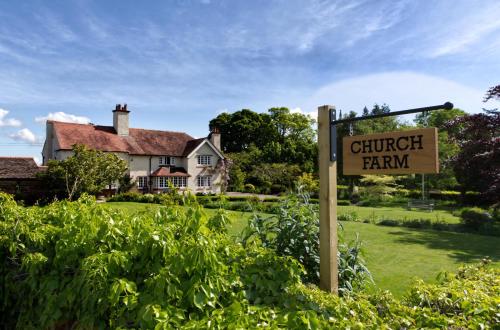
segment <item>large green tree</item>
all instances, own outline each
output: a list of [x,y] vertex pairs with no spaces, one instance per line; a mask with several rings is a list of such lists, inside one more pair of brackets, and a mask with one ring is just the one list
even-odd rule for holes
[[[454,139],[450,139],[449,132],[452,128],[446,125],[450,122],[467,114],[466,112],[460,109],[455,108],[450,110],[433,111],[428,114],[420,114],[416,116],[415,123],[420,127],[436,127],[438,130],[438,145],[440,169],[440,173],[427,175],[428,180],[427,181],[430,188],[439,189],[454,189],[458,184],[452,167],[450,161],[459,151],[459,146]],[[456,132],[458,128],[454,128],[452,133]]]
[[83,145],[75,145],[73,148],[73,155],[62,161],[54,160],[49,161],[46,177],[55,180],[60,180],[63,184],[69,201],[83,193],[96,194],[103,190],[106,186],[114,183],[123,177],[127,168],[126,162],[113,153],[104,152],[96,150],[89,149]]
[[[275,175],[271,178],[264,175],[258,175],[259,171],[263,172],[262,168],[273,169],[274,173],[279,173],[276,169],[294,165],[294,171],[287,171],[287,176],[299,175],[303,172],[311,173],[315,170],[317,162],[317,154],[316,133],[313,126],[315,120],[303,114],[291,112],[288,108],[282,107],[270,108],[267,113],[259,113],[244,109],[230,114],[224,113],[211,120],[209,125],[211,129],[217,128],[221,134],[221,147],[228,157],[232,158],[234,162],[229,174],[229,188],[235,190],[241,190],[246,183],[259,184],[266,182],[261,188],[268,191],[271,186],[289,187],[288,183],[281,182],[279,177]],[[281,164],[276,166],[270,164]]]

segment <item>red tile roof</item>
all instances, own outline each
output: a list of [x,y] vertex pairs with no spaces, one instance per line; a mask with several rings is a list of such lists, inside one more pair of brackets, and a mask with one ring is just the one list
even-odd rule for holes
[[92,149],[113,152],[123,152],[135,155],[156,155],[185,156],[195,148],[204,139],[196,139],[185,133],[179,132],[139,129],[129,128],[129,136],[121,136],[117,135],[115,129],[111,126],[103,126],[88,124],[78,124],[53,121],[49,121],[53,126],[55,135],[59,143],[59,148],[63,150],[71,150],[74,144],[83,144]]
[[161,167],[155,171],[150,176],[157,177],[163,176],[167,177],[182,176],[188,177],[191,175],[187,174],[187,173],[185,169],[181,167]]
[[184,150],[183,156],[187,156],[197,147],[206,139],[202,138],[198,138],[200,139],[195,139],[188,141]]
[[39,167],[36,163],[33,158],[25,157],[0,157],[0,179],[32,179],[36,177],[36,174],[47,169],[44,167]]

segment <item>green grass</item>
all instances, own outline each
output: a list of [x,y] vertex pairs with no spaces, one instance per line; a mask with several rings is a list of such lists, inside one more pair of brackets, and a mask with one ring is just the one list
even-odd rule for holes
[[463,233],[458,233],[428,230],[421,230],[398,227],[387,227],[370,224],[351,222],[342,222],[346,239],[353,239],[357,233],[363,243],[365,259],[378,288],[390,291],[398,296],[402,295],[415,278],[420,278],[426,281],[434,281],[437,274],[442,271],[456,271],[460,264],[476,262],[487,256],[491,258],[496,266],[500,266],[500,238]]
[[429,219],[429,220],[446,222],[447,223],[456,224],[460,222],[460,218],[453,215],[450,211],[444,210],[435,210],[431,212],[427,211],[408,210],[403,207],[372,207],[350,206],[338,206],[338,212],[339,214],[351,212],[356,212],[362,221],[366,219],[375,221],[384,219],[397,220]]
[[[354,222],[343,222],[344,234],[347,240],[353,239],[358,234],[363,243],[366,262],[372,273],[377,288],[390,291],[397,296],[401,296],[412,282],[414,278],[420,278],[426,281],[434,281],[438,273],[442,271],[456,271],[461,264],[475,262],[488,255],[493,260],[495,265],[500,267],[500,238],[463,233],[411,229],[399,227],[387,227],[364,223]],[[411,213],[423,216],[427,215],[432,217],[434,212],[407,211],[402,208],[386,208],[358,207],[354,210],[362,217],[373,213],[386,216],[390,215],[394,216]],[[162,206],[153,204],[146,204],[126,202],[102,204],[106,207],[116,208],[129,212],[153,211]],[[233,221],[229,231],[232,235],[237,235],[245,226],[251,214],[243,212],[227,211]],[[340,207],[339,213],[353,207]],[[214,214],[215,210],[206,209],[208,215]]]

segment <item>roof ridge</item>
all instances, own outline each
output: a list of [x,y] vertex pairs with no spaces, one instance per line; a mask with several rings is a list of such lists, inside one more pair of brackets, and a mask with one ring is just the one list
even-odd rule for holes
[[[155,131],[160,132],[173,133],[184,134],[188,136],[192,139],[196,139],[189,134],[185,132],[180,131],[166,130],[155,129],[143,128],[138,128],[130,127],[129,130]],[[75,125],[91,126],[96,127],[107,127],[114,128],[114,126],[112,125],[102,125],[89,123],[85,124],[68,122],[59,121],[51,120],[47,120],[47,122],[62,124]]]
[[130,127],[129,129],[137,130],[154,131],[164,132],[171,133],[176,133],[185,134],[191,137],[193,137],[192,136],[185,132],[178,131],[166,130],[153,129],[143,128],[136,128]]

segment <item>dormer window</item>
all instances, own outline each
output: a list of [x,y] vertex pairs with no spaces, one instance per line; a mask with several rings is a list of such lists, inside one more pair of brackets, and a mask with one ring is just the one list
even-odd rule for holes
[[199,155],[197,156],[198,160],[198,165],[211,165],[212,163],[211,158],[212,160],[212,156],[210,155]]
[[175,157],[165,156],[160,156],[159,159],[159,165],[167,165],[174,166],[175,164]]

